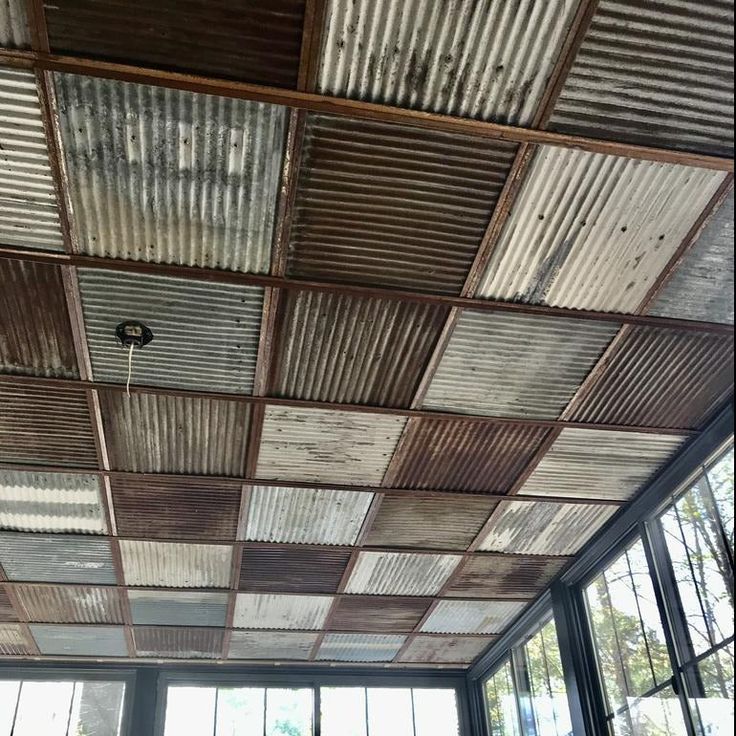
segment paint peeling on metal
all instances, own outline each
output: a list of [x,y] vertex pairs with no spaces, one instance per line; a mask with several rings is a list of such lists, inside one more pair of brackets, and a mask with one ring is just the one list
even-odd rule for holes
[[147,591],[130,590],[128,596],[133,624],[162,626],[225,627],[229,596],[225,593]]
[[43,655],[66,656],[111,657],[128,657],[128,652],[123,627],[75,626],[56,626],[32,624],[29,628],[40,650]]
[[221,657],[223,645],[224,630],[212,629],[143,627],[139,626],[133,629],[133,635],[137,657],[154,658],[160,657],[189,659],[193,658],[212,659]]
[[25,0],[0,0],[0,47],[14,49],[26,49],[30,47],[30,35]]
[[589,310],[630,313],[636,311],[724,179],[724,173],[678,165],[641,161],[562,148],[540,147],[480,285],[478,295],[485,298]]
[[237,597],[233,626],[240,629],[293,630],[318,630],[323,628],[334,599],[329,596],[298,596],[246,594],[240,593]]
[[29,621],[43,623],[114,624],[124,624],[123,606],[117,589],[82,586],[41,586],[25,585],[16,587],[15,594]]
[[264,104],[76,75],[55,74],[60,120],[76,231],[81,252],[91,255],[261,273],[269,272],[285,131],[286,109]]
[[493,643],[494,639],[490,637],[444,637],[416,636],[401,655],[400,661],[411,663],[427,663],[470,664]]
[[500,634],[526,607],[525,603],[498,601],[450,601],[444,600],[440,601],[422,627],[422,631],[432,633],[465,634]]
[[332,630],[348,632],[407,633],[414,631],[432,603],[429,599],[406,599],[375,597],[349,596],[339,599],[330,616],[330,626]]
[[32,647],[25,632],[24,628],[16,624],[0,624],[0,655],[5,656],[21,656],[31,654]]
[[260,632],[234,631],[231,638],[228,659],[259,660],[303,661],[308,660],[318,638],[318,634],[313,634],[290,632],[280,632],[276,633]]
[[387,635],[353,634],[327,634],[318,652],[317,659],[323,661],[334,661],[364,663],[377,662],[390,662],[396,657],[406,640],[407,636]]

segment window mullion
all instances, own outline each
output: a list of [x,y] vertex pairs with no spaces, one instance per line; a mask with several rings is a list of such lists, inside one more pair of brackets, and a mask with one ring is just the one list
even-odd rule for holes
[[512,673],[514,689],[516,693],[517,708],[519,712],[520,724],[523,736],[541,736],[536,733],[536,727],[531,699],[531,691],[529,678],[524,653],[522,649],[514,649],[512,652]]

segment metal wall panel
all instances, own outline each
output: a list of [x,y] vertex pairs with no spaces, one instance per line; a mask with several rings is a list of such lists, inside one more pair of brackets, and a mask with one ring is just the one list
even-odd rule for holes
[[0,187],[0,243],[13,246],[59,251],[64,249],[55,189],[50,164],[35,75],[29,70],[0,67]]
[[280,631],[276,633],[260,632],[234,631],[231,638],[228,659],[257,660],[307,661],[318,639],[318,634],[312,634]]
[[246,530],[240,537],[252,541],[298,544],[354,545],[374,497],[372,493],[358,493],[330,490],[254,487],[251,492]]
[[153,332],[154,342],[144,350],[134,353],[132,382],[141,385],[164,386],[209,392],[252,393],[259,342],[263,304],[263,288],[251,287],[93,269],[80,269],[79,277],[86,332],[94,376],[97,381],[124,383],[127,377],[127,355],[115,335],[115,328],[122,319],[136,319],[147,325]]
[[228,607],[228,597],[227,593],[187,592],[145,591],[130,590],[128,594],[133,624],[144,625],[168,626],[225,627]]
[[526,125],[532,122],[578,6],[576,0],[550,0],[540,3],[533,0],[468,2],[464,0],[436,3],[419,0],[329,0],[318,88],[327,94],[441,113]]
[[75,75],[55,74],[60,122],[76,231],[81,252],[92,255],[265,273],[269,268],[285,131],[285,108],[257,103]]
[[328,596],[264,595],[238,593],[237,598],[233,626],[240,629],[301,630],[318,630],[323,628],[334,599]]
[[702,151],[733,156],[733,107],[734,7],[731,1],[666,0],[644,3],[634,0],[602,0],[558,101],[551,127],[561,131],[655,146],[666,142],[668,148]]
[[277,355],[274,395],[301,399],[380,406],[409,407],[450,311],[444,307],[316,292],[290,292],[285,297],[284,319]]
[[425,398],[424,408],[503,417],[558,418],[619,330],[620,325],[570,319],[540,318],[523,315],[479,312],[467,310],[462,313]]
[[466,665],[472,662],[493,643],[494,639],[490,637],[442,637],[416,636],[401,655],[400,661],[410,663],[437,663]]
[[30,35],[25,0],[0,0],[0,47],[15,49],[25,49],[30,47]]
[[526,607],[525,603],[497,601],[450,601],[444,600],[439,602],[422,627],[422,632],[435,633],[462,634],[498,634],[504,631],[507,627]]
[[24,628],[17,624],[0,624],[0,655],[5,656],[20,656],[32,654],[32,646],[27,636]]
[[538,151],[477,292],[481,297],[572,308],[616,312],[635,312],[725,178],[722,172],[630,159],[559,148],[541,147]]
[[596,499],[629,500],[637,491],[641,490],[679,449],[685,441],[682,437],[626,432],[574,429],[565,429],[520,490],[521,495],[552,495]]
[[257,469],[257,478],[289,480],[305,482],[334,482],[355,485],[380,485],[406,422],[405,418],[355,412],[282,408],[270,406],[266,410]]
[[63,378],[78,378],[78,371],[60,268],[50,265],[10,259],[0,261],[0,333],[3,337],[0,347],[0,370],[4,373]]
[[403,636],[360,634],[327,634],[323,641],[317,656],[318,660],[362,663],[381,662],[391,662],[396,656],[405,642],[407,637]]
[[213,659],[222,657],[224,630],[212,629],[143,627],[139,626],[133,629],[133,635],[137,656],[155,658],[160,657],[190,659],[194,658]]
[[107,530],[102,503],[99,478],[93,475],[63,474],[0,470],[0,528],[22,531],[104,534]]
[[70,586],[59,587],[26,585],[15,588],[15,595],[29,621],[43,623],[116,624],[124,624],[123,606],[119,591],[113,588]]
[[128,651],[123,627],[75,626],[55,626],[32,624],[29,628],[40,650],[43,655],[66,656],[107,657],[128,657]]
[[3,587],[0,587],[0,623],[5,622],[14,622],[19,620],[11,602],[7,592]]
[[430,606],[430,599],[399,599],[372,597],[352,596],[339,600],[330,616],[330,629],[347,632],[406,633],[412,632],[420,622]]
[[517,145],[409,127],[314,114],[308,118],[303,157],[296,200],[287,272],[294,277],[455,294],[460,293],[511,167],[517,149]]

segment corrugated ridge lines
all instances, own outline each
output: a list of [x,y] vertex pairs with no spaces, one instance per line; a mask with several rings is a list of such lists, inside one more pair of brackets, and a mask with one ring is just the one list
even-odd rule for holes
[[218,658],[222,652],[224,629],[200,628],[188,627],[184,628],[164,627],[137,626],[132,629],[138,656],[148,657],[169,656],[176,658]]
[[25,585],[16,588],[16,596],[31,621],[42,623],[78,623],[93,624],[97,623],[120,624],[124,623],[123,607],[118,591],[114,589],[85,586],[63,587]]

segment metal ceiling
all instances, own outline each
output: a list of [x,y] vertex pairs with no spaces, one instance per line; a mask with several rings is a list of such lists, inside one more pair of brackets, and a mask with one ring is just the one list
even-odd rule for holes
[[0,47],[11,48],[27,48],[30,44],[30,36],[25,2],[21,0],[0,0]]

